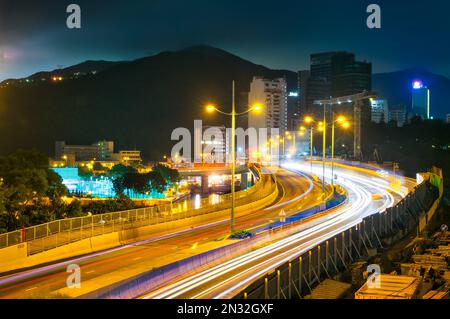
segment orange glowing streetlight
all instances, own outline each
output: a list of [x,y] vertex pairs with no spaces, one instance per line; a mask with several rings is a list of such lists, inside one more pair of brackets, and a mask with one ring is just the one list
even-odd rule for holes
[[235,103],[235,83],[233,80],[232,85],[232,108],[231,113],[225,112],[216,107],[216,105],[209,103],[211,104],[206,105],[206,110],[208,113],[217,112],[224,115],[231,116],[232,120],[231,137],[232,135],[231,142],[232,142],[231,149],[231,164],[232,168],[231,177],[231,210],[230,227],[231,235],[234,231],[234,224],[235,202],[235,181],[236,159],[235,131],[236,123],[236,116],[244,115],[250,112],[260,112],[263,107],[260,103],[256,103],[250,107],[245,111],[240,113],[236,112]]
[[342,128],[347,129],[350,127],[350,123],[347,120],[345,116],[341,115],[337,116],[337,120],[334,120],[335,116],[334,112],[332,112],[332,119],[333,117],[332,124],[332,147],[331,164],[332,168],[331,171],[332,176],[331,180],[332,186],[334,183],[334,163],[335,143],[335,123],[339,123]]

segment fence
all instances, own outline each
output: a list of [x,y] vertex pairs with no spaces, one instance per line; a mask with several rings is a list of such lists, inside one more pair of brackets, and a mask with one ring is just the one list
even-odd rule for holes
[[[250,251],[257,245],[258,247],[267,242],[272,242],[298,232],[298,221],[307,218],[315,213],[320,213],[330,206],[336,207],[345,203],[347,197],[340,194],[331,192],[325,199],[307,210],[300,211],[291,216],[293,220],[287,220],[281,224],[277,223],[272,223],[265,229],[260,231],[256,231],[256,235],[222,247],[216,248],[146,272],[136,276],[99,289],[78,297],[85,299],[110,299],[123,298],[127,299],[136,298],[155,289],[173,279],[206,265],[211,266],[219,264],[221,262]],[[331,190],[330,186],[327,190]]]
[[412,231],[418,231],[418,221],[436,201],[440,195],[436,188],[428,180],[418,186],[394,207],[388,209],[384,212],[366,217],[358,224],[323,242],[280,266],[273,272],[263,276],[247,287],[234,298],[239,299],[284,299],[301,298],[306,294],[311,293],[313,288],[324,278],[329,278],[349,268],[349,265],[361,257],[371,255],[371,250],[387,246],[393,241],[401,238]]
[[[181,203],[169,204],[117,212],[82,217],[63,219],[3,234],[0,234],[0,249],[28,241],[28,254],[34,254],[86,238],[122,230],[163,223],[192,217],[226,209],[230,206],[231,193],[213,198],[206,198],[199,201],[192,200]],[[258,182],[247,190],[243,190],[235,193],[237,207],[245,201],[258,200],[270,194],[274,184],[271,176],[265,175],[260,176],[258,171],[252,168],[253,172],[257,178]]]

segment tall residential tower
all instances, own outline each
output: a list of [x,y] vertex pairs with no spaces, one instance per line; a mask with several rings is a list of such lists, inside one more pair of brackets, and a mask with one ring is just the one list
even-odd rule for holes
[[422,81],[417,80],[413,82],[412,99],[412,107],[411,112],[413,116],[419,116],[423,119],[430,119],[430,91],[427,87],[423,85]]
[[250,85],[249,100],[249,105],[260,104],[263,106],[262,111],[258,113],[250,112],[248,120],[248,128],[252,127],[257,129],[262,128],[266,128],[270,131],[271,128],[279,128],[280,134],[284,134],[287,129],[287,86],[285,78],[269,79],[261,77],[254,77]]

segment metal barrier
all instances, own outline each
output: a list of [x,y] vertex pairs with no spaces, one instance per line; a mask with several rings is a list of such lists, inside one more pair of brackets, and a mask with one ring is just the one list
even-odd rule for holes
[[[122,230],[164,223],[206,214],[227,209],[230,205],[231,194],[226,194],[213,198],[206,198],[199,201],[186,201],[182,203],[171,204],[103,214],[82,217],[63,219],[27,228],[23,231],[19,230],[0,235],[0,249],[28,241],[28,255],[51,249],[83,239]],[[264,179],[258,176],[258,183],[246,190],[236,192],[236,206],[242,205],[244,201],[254,201],[265,197],[272,192],[275,185],[270,176],[264,175]]]
[[[99,289],[78,297],[85,299],[109,299],[122,298],[129,299],[138,297],[146,293],[167,282],[168,279],[173,279],[201,267],[215,265],[222,260],[229,260],[229,259],[247,252],[253,249],[255,244],[259,246],[267,242],[272,242],[298,232],[298,222],[301,218],[294,218],[294,221],[287,221],[281,224],[273,223],[266,229],[249,238],[237,241],[231,244],[213,249],[163,266],[146,272],[136,276]],[[333,197],[332,193],[320,203],[305,211],[300,211],[293,215],[299,217],[306,218],[314,213],[322,212]],[[345,198],[341,197],[335,205],[340,205],[345,202]]]
[[413,188],[415,189],[392,208],[388,208],[385,212],[371,215],[365,218],[358,224],[313,247],[278,267],[274,271],[259,278],[234,297],[236,299],[284,299],[301,298],[312,291],[324,278],[328,278],[349,268],[351,263],[355,262],[359,257],[370,255],[372,250],[385,247],[413,231],[418,231],[418,226],[419,217],[424,215],[427,211],[441,196],[428,180]]

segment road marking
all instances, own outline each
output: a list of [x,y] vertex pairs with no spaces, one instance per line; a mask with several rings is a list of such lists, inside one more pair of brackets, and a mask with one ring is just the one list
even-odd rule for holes
[[142,259],[142,257],[137,257],[132,260],[135,261]]
[[29,291],[39,288],[36,286],[25,290],[25,291]]
[[92,270],[87,272],[85,273],[88,274],[95,272],[95,270]]

